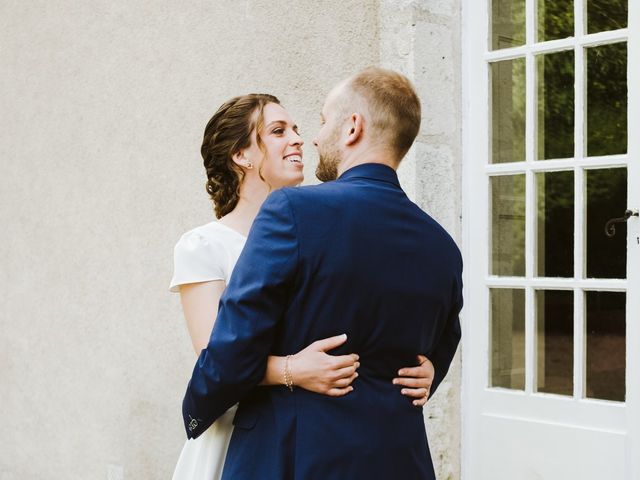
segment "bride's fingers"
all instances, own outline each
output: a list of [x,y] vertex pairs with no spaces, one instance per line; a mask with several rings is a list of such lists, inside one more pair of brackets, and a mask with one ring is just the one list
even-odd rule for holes
[[426,367],[422,366],[418,366],[416,367],[411,367],[403,368],[398,371],[399,376],[418,378],[416,377],[426,377],[431,373]]
[[348,377],[338,379],[333,382],[333,387],[337,387],[342,388],[347,387],[358,377],[358,373],[354,373],[354,374]]
[[409,397],[416,398],[422,398],[428,395],[429,390],[426,388],[404,388],[401,390],[401,394]]
[[428,395],[426,395],[426,396],[420,399],[416,399],[411,403],[415,406],[424,406],[428,401]]
[[359,358],[357,354],[351,354],[347,355],[339,356],[332,357],[333,368],[338,369],[342,368],[349,367],[357,363]]
[[334,374],[334,378],[337,379],[349,377],[353,375],[356,371],[360,365],[358,361],[354,365],[336,370]]
[[393,384],[413,388],[430,388],[432,381],[432,379],[422,378],[415,378],[402,377],[393,379]]
[[348,387],[342,388],[334,388],[330,389],[327,393],[327,395],[334,397],[338,397],[343,396],[353,391],[353,387],[349,386]]
[[336,348],[341,345],[348,339],[346,333],[341,335],[335,336],[327,338],[313,342],[311,346],[316,350],[325,352]]

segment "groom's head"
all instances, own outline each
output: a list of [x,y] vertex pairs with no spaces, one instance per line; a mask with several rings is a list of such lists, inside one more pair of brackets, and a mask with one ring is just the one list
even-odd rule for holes
[[320,161],[315,174],[322,182],[336,179],[348,158],[369,154],[381,155],[397,165],[412,145],[419,130],[421,117],[420,101],[410,81],[403,75],[393,71],[380,68],[370,67],[339,83],[328,95],[321,113],[322,127],[314,141],[319,153]]

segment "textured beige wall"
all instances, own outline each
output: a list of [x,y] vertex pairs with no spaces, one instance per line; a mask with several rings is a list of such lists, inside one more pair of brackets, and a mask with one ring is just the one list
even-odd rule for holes
[[[316,157],[311,143],[325,94],[334,83],[363,66],[380,62],[401,69],[406,64],[428,106],[434,85],[457,95],[446,74],[457,81],[457,47],[453,41],[457,13],[444,2],[402,2],[403,8],[394,8],[391,0],[157,2],[92,2],[62,1],[1,2],[0,7],[0,182],[0,221],[5,233],[0,248],[0,332],[3,343],[0,353],[0,479],[144,479],[169,478],[184,439],[179,404],[194,360],[176,296],[166,291],[172,268],[172,246],[183,231],[213,219],[206,193],[199,149],[203,127],[215,108],[231,95],[253,91],[276,93],[300,124],[306,142],[307,176],[312,182]],[[404,186],[423,207],[447,207],[433,215],[456,233],[459,186],[434,193],[427,167],[436,167],[437,181],[458,181],[458,110],[439,131],[437,115],[452,104],[441,99],[437,107],[428,110],[421,140],[401,173]],[[443,425],[453,425],[446,440],[442,426],[431,439],[436,455],[440,471],[458,472],[458,380],[442,387],[452,391],[427,411]],[[433,77],[430,28],[452,52]],[[445,10],[431,26],[429,8],[442,4]],[[400,53],[388,45],[404,44]],[[418,19],[418,28],[405,23]]]
[[310,177],[315,159],[311,143],[324,95],[333,84],[356,69],[377,62],[377,2],[335,0],[320,2],[227,1],[207,2],[90,2],[68,1],[1,2],[0,11],[1,126],[0,131],[0,222],[5,233],[0,249],[1,330],[3,343],[0,353],[0,479],[104,479],[111,464],[112,478],[117,478],[121,466],[126,479],[169,478],[185,437],[181,423],[180,402],[195,357],[185,330],[177,297],[168,293],[173,245],[183,231],[213,218],[204,185],[199,149],[204,124],[220,103],[235,94],[260,90],[277,94],[299,122],[307,140]]

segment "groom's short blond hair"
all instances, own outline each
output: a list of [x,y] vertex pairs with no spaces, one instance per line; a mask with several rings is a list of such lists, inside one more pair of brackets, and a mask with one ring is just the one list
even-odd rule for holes
[[419,131],[421,120],[421,104],[413,86],[407,77],[397,72],[377,67],[370,67],[349,78],[346,83],[346,94],[349,95],[349,90],[364,101],[369,115],[369,121],[374,137],[388,143],[396,153],[399,161],[405,155],[413,143]]

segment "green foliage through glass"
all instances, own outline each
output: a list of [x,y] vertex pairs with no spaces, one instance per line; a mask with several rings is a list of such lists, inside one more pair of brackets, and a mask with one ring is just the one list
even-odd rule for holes
[[526,97],[525,58],[516,59],[496,62],[491,64],[492,104],[492,163],[499,163],[525,161],[525,121]]
[[525,175],[505,175],[491,177],[492,211],[492,274],[506,276],[525,276]]
[[537,123],[537,159],[551,159],[570,158],[574,156],[574,126],[575,122],[574,111],[574,87],[575,79],[574,52],[574,50],[536,56],[537,71],[538,102]]
[[574,6],[572,0],[538,0],[537,4],[538,32],[537,40],[541,42],[551,40],[570,37],[574,35]]
[[525,9],[525,0],[493,0],[491,6],[491,14],[492,48],[494,50],[519,46],[525,44],[525,30],[526,26]]
[[586,49],[587,73],[587,156],[597,156],[623,154],[627,152],[627,47],[626,43],[615,43]]
[[626,28],[628,21],[628,0],[587,0],[587,33],[594,33],[619,29]]

